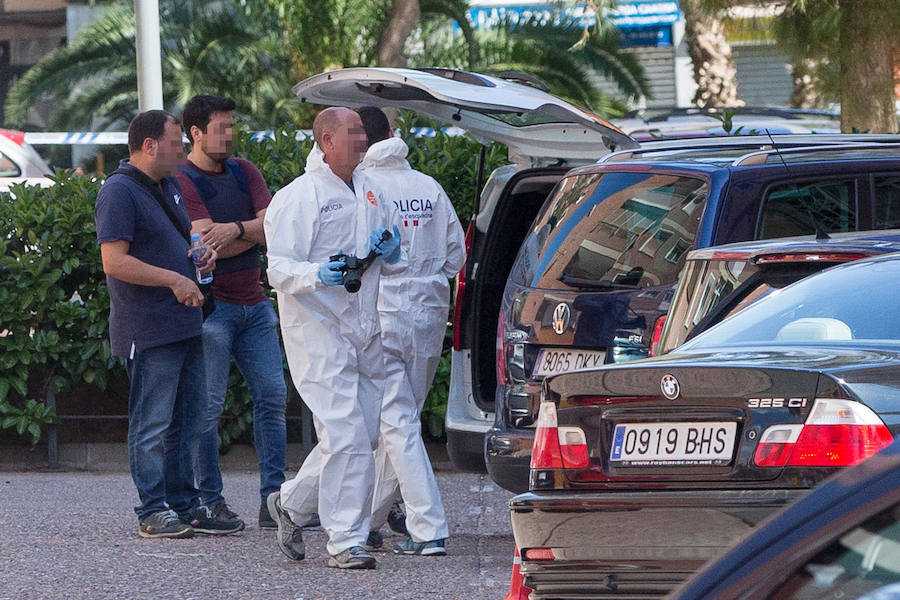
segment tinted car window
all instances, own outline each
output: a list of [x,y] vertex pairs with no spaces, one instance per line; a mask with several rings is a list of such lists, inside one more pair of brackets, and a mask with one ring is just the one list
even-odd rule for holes
[[580,175],[563,179],[549,203],[544,206],[522,246],[513,273],[526,286],[545,289],[583,289],[588,288],[650,286],[675,281],[686,254],[693,243],[701,210],[706,199],[708,186],[700,179],[672,175],[620,172]]
[[863,523],[841,537],[802,566],[771,594],[770,598],[788,598],[818,600],[824,598],[858,598],[868,600],[880,598],[896,598],[900,591],[900,586],[895,585],[900,581],[900,507],[893,506]]
[[683,351],[717,346],[764,342],[786,344],[831,344],[852,345],[865,342],[900,344],[900,316],[896,309],[895,289],[900,273],[900,260],[856,262],[833,268],[811,276],[783,289],[772,292],[766,300],[753,304],[732,318],[699,335],[682,346]]
[[852,178],[848,180],[783,184],[770,187],[763,201],[759,225],[758,239],[767,239],[803,235],[816,234],[816,224],[828,233],[852,231],[856,229],[856,205],[855,182]]
[[888,229],[900,227],[900,176],[874,177],[874,200],[873,229]]
[[11,159],[0,152],[0,177],[17,177],[21,175],[21,169]]
[[[758,270],[753,264],[743,260],[694,260],[687,263],[681,275],[672,310],[666,318],[671,322],[667,325],[665,337],[659,341],[658,353],[664,353],[684,342],[690,332],[718,305],[754,273]],[[761,282],[760,286],[766,288],[757,293],[753,293],[749,300],[740,302],[738,307],[729,312],[736,312],[768,290],[768,286]]]

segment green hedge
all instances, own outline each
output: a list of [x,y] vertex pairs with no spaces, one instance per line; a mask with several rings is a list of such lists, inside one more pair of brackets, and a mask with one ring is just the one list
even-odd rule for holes
[[118,367],[110,355],[107,333],[109,302],[95,237],[93,207],[100,183],[85,177],[71,177],[65,173],[57,173],[55,186],[45,188],[14,186],[9,194],[0,195],[0,230],[8,232],[0,241],[0,428],[11,428],[37,443],[43,426],[58,420],[44,403],[48,390],[57,393],[70,391],[83,382],[105,388],[108,375]]
[[[0,195],[0,225],[7,235],[0,240],[0,429],[10,429],[36,444],[46,424],[59,421],[45,403],[48,390],[61,395],[60,402],[65,402],[65,394],[86,383],[104,390],[111,378],[124,378],[121,362],[110,356],[108,337],[109,301],[95,236],[93,209],[100,182],[91,178],[58,171],[55,186],[43,188],[15,186],[9,195]],[[469,137],[450,137],[439,133],[435,137],[409,140],[411,165],[441,181],[464,223],[472,212],[479,145]],[[236,136],[236,153],[256,163],[274,192],[301,174],[312,142],[296,142],[296,130],[284,129],[258,143],[250,140],[246,131]],[[252,430],[251,396],[237,370],[233,367],[220,431],[224,450],[234,441],[249,441]],[[422,416],[427,434],[435,438],[441,437],[449,376],[449,351],[444,355]],[[486,173],[507,161],[505,147],[495,145],[488,148]],[[417,123],[403,115],[399,123],[403,128]]]

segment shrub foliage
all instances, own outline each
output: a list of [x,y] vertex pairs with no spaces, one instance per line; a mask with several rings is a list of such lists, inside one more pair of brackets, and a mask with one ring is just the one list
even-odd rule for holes
[[0,428],[14,428],[19,435],[28,435],[34,443],[40,438],[43,425],[56,421],[56,415],[43,403],[49,390],[55,393],[66,392],[83,382],[105,389],[108,376],[118,367],[111,357],[107,333],[109,302],[95,237],[93,206],[100,184],[94,180],[59,172],[54,177],[56,184],[48,188],[14,186],[9,194],[0,195],[0,228],[5,234],[0,240],[0,409]]
[[[54,177],[55,185],[48,188],[14,186],[10,194],[0,194],[0,246],[0,429],[10,429],[36,444],[46,425],[59,420],[45,402],[48,392],[65,395],[85,383],[103,390],[112,378],[125,378],[121,361],[111,357],[108,336],[109,301],[96,238],[92,212],[101,181],[61,171]],[[464,224],[472,212],[479,144],[466,136],[451,137],[438,132],[436,137],[409,139],[411,165],[435,177],[445,188]],[[245,131],[237,136],[236,152],[256,163],[274,193],[302,173],[312,140],[297,141],[295,129],[280,129],[271,136],[254,142]],[[234,441],[248,441],[252,431],[252,409],[250,393],[236,369],[232,369],[220,433],[224,450]],[[449,352],[445,352],[422,416],[425,431],[433,438],[441,438],[449,379]],[[506,162],[505,147],[494,145],[486,149],[485,177],[494,168]],[[404,114],[398,124],[406,129],[414,120]]]

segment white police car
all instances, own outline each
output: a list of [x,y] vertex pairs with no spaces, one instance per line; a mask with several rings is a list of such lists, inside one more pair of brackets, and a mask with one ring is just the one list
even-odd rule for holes
[[16,130],[0,129],[0,192],[8,192],[11,185],[19,183],[49,187],[55,182],[48,177],[54,173],[32,146],[25,142],[25,134]]

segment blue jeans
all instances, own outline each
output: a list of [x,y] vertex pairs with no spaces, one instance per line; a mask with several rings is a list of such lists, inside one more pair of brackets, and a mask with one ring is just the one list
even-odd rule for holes
[[197,434],[196,425],[205,406],[206,386],[202,340],[197,336],[185,340],[140,351],[133,358],[126,361],[126,370],[130,379],[128,448],[131,474],[139,495],[141,504],[134,509],[140,520],[153,513],[171,508],[180,514],[191,512],[199,503],[190,456]]
[[249,387],[253,403],[253,432],[259,467],[261,503],[284,482],[286,443],[286,389],[278,331],[278,320],[270,301],[266,300],[253,305],[237,305],[217,300],[214,312],[204,321],[202,334],[206,363],[207,387],[209,400],[205,419],[201,427],[196,462],[197,481],[203,503],[211,507],[223,500],[223,485],[219,465],[219,447],[218,424],[222,412],[226,394],[231,360],[233,358]]

